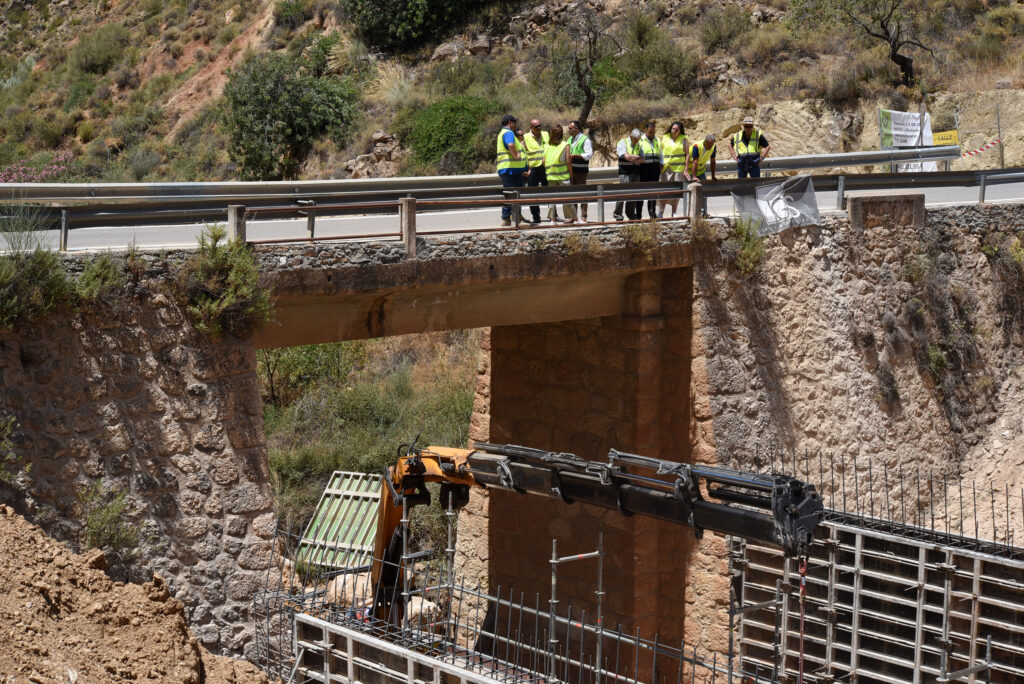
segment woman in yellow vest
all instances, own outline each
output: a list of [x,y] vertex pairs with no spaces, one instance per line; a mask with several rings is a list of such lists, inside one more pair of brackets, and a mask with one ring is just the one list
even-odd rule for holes
[[[563,140],[563,128],[559,125],[555,125],[551,130],[544,146],[544,166],[548,184],[566,186],[572,183],[572,170],[571,153],[568,141]],[[563,204],[563,212],[566,223],[575,223],[576,217],[575,204]],[[556,206],[551,204],[548,214],[549,219],[555,222],[559,222]]]
[[[690,177],[687,168],[688,143],[682,122],[675,121],[670,126],[661,143],[663,162],[661,181],[683,183],[689,181]],[[664,217],[666,207],[671,206],[674,217],[678,211],[678,198],[675,199],[659,200],[658,205],[658,218]]]

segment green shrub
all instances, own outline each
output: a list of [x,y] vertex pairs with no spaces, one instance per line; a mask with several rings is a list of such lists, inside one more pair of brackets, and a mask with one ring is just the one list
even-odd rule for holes
[[354,24],[366,43],[390,51],[408,51],[437,38],[460,27],[471,10],[483,4],[481,0],[342,0],[342,9]]
[[784,22],[776,22],[767,26],[760,27],[745,38],[739,52],[741,60],[748,65],[757,66],[767,68],[776,62],[780,53],[790,49],[792,38],[787,27]]
[[658,238],[661,228],[660,224],[654,221],[625,224],[619,228],[619,233],[629,250],[635,254],[639,254],[649,257],[658,243]]
[[306,0],[277,0],[275,3],[273,13],[275,24],[284,28],[294,30],[313,17],[314,11],[314,4]]
[[19,322],[35,320],[53,311],[57,306],[70,300],[73,295],[73,287],[62,266],[56,253],[43,248],[40,231],[50,226],[41,210],[27,205],[0,203],[0,248],[7,253],[0,255],[0,329],[9,329]]
[[634,83],[647,78],[652,78],[663,87],[667,93],[679,95],[693,89],[695,76],[699,62],[698,56],[678,44],[667,31],[661,29],[647,13],[636,12],[627,19],[624,38],[626,48],[619,60],[620,65]]
[[65,136],[73,130],[75,125],[74,120],[67,114],[58,110],[49,110],[39,114],[33,125],[34,133],[44,148],[53,148],[58,146]]
[[130,33],[123,25],[116,23],[106,25],[89,34],[82,37],[72,50],[69,59],[72,67],[83,72],[103,75],[121,60],[126,47],[130,42]]
[[128,158],[129,170],[133,179],[137,182],[141,181],[156,169],[158,168],[162,161],[161,155],[155,150],[147,146],[143,146],[135,149],[131,152]]
[[475,169],[482,155],[493,160],[496,142],[490,141],[490,147],[476,145],[482,138],[483,123],[501,111],[501,105],[497,101],[478,97],[457,95],[439,101],[425,108],[412,112],[407,112],[396,120],[394,129],[404,143],[412,148],[414,161],[423,164],[438,164],[447,154],[446,165],[455,172]]
[[124,263],[108,252],[100,255],[86,264],[81,274],[75,282],[75,289],[79,297],[86,301],[94,301],[109,294],[123,285],[125,279],[124,270]]
[[120,554],[129,554],[137,548],[140,537],[126,516],[132,511],[127,497],[128,491],[122,491],[116,494],[103,494],[100,482],[96,482],[94,485],[78,496],[84,510],[83,535],[82,543],[85,547],[108,550]]
[[244,178],[250,180],[267,180],[294,176],[299,165],[315,141],[327,133],[340,143],[357,115],[358,95],[348,81],[332,77],[314,77],[301,68],[308,65],[308,60],[294,61],[276,53],[256,57],[230,72],[224,95],[224,127],[230,139],[229,153]]
[[76,129],[76,133],[82,143],[86,144],[92,141],[95,137],[95,125],[93,121],[87,119],[80,122],[79,123]]
[[760,235],[761,221],[749,218],[740,218],[734,222],[730,232],[729,241],[730,250],[734,252],[734,263],[738,270],[745,276],[751,276],[758,270],[765,254],[764,240]]
[[706,52],[710,53],[719,48],[726,49],[732,46],[734,39],[743,34],[757,31],[751,24],[748,13],[742,8],[736,4],[728,3],[712,9],[705,14],[698,23],[698,34],[701,42]]
[[195,327],[209,337],[219,337],[226,333],[239,337],[246,336],[269,320],[272,315],[272,303],[268,290],[259,286],[259,269],[254,255],[243,241],[225,242],[226,232],[222,226],[214,225],[205,227],[200,237],[197,251],[188,264],[178,274],[176,284]]

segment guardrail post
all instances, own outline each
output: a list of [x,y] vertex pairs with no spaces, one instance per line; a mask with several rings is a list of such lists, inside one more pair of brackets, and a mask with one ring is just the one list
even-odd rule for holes
[[228,217],[227,236],[229,240],[237,240],[246,241],[246,207],[243,205],[228,205]]
[[66,208],[61,211],[61,224],[59,246],[59,250],[63,252],[67,251],[68,245],[69,219],[69,212]]
[[605,223],[605,218],[604,193],[605,189],[603,185],[598,184],[596,188],[597,198],[597,213],[598,223]]
[[399,208],[401,232],[401,236],[406,252],[407,256],[412,257],[416,256],[416,201],[414,197],[399,198]]
[[695,225],[701,215],[701,209],[702,187],[701,183],[696,181],[690,184],[689,189],[690,193],[689,198],[690,202],[688,214],[691,226]]
[[986,184],[987,174],[981,172],[979,180],[979,198],[978,203],[985,203],[986,188]]
[[836,209],[842,209],[844,204],[845,194],[845,175],[841,175],[838,177],[837,200]]
[[299,212],[300,216],[305,213],[307,220],[307,239],[312,240],[314,239],[315,226],[315,200],[308,200],[300,199],[297,204],[308,208],[303,212]]
[[[522,216],[521,211],[521,206],[517,203],[512,205],[512,218],[513,226],[516,230],[520,228]],[[512,199],[516,200],[520,199],[520,192],[517,190],[511,193]]]

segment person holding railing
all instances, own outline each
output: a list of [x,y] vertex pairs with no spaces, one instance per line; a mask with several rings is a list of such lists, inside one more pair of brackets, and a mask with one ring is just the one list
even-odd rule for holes
[[[669,129],[662,139],[662,144],[663,167],[661,177],[662,182],[669,182],[684,183],[690,180],[687,165],[688,146],[683,124],[676,120],[670,125]],[[678,198],[659,200],[658,205],[658,218],[665,217],[667,207],[671,207],[674,217],[678,212]]]
[[[712,134],[708,134],[702,142],[693,145],[687,162],[689,175],[706,183],[706,169],[710,165],[711,177],[712,182],[716,180],[716,137]],[[701,215],[707,217],[707,194],[701,193]]]
[[[550,131],[547,142],[544,147],[544,165],[548,182],[555,185],[567,186],[571,184],[573,175],[572,157],[568,141],[563,140],[563,128],[559,125],[555,125]],[[574,223],[576,218],[576,209],[574,204],[565,203],[562,208],[566,223]],[[556,205],[552,204],[549,209],[548,216],[553,222],[559,222]]]
[[[646,123],[645,133],[640,139],[641,153],[644,158],[644,162],[640,167],[640,182],[655,182],[659,180],[662,164],[661,142],[656,133],[656,125],[653,120]],[[652,197],[647,202],[648,217],[653,220],[657,215],[657,200]]]
[[[640,179],[640,168],[644,161],[640,144],[641,132],[635,127],[628,136],[622,138],[617,145],[618,171],[618,177],[621,184],[637,183]],[[632,200],[627,202],[620,201],[615,204],[613,218],[617,221],[624,221],[623,208],[625,204],[625,215],[631,220],[640,220],[643,202]]]
[[771,146],[761,131],[755,127],[753,117],[748,116],[743,119],[741,130],[733,135],[729,140],[730,154],[737,163],[737,177],[741,179],[749,177],[754,178],[760,178],[760,163],[767,156]]

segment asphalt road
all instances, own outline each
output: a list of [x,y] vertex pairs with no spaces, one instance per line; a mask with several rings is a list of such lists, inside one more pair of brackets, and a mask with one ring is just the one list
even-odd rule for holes
[[[137,227],[82,228],[70,231],[68,245],[70,250],[84,250],[123,249],[133,242],[140,249],[178,248],[195,246],[203,225],[157,225]],[[353,216],[316,219],[316,237],[334,237],[354,239],[398,239],[399,223],[396,215]],[[418,213],[416,230],[421,234],[468,231],[487,228],[495,229],[500,226],[499,210],[495,208]],[[293,238],[298,242],[305,238],[305,219],[287,220],[248,221],[247,236],[250,241]],[[927,206],[937,206],[976,203],[978,198],[978,188],[940,187],[914,189],[925,192]],[[1024,201],[1024,182],[988,186],[986,193],[986,202]],[[711,197],[709,201],[709,213],[715,216],[730,216],[734,213],[731,197]],[[816,194],[820,212],[833,211],[836,207],[836,192],[819,190]],[[44,244],[55,247],[58,243],[57,231],[45,233]],[[596,205],[590,205],[589,218],[596,221]],[[606,203],[606,219],[611,220],[612,206]],[[546,216],[547,210],[542,205],[541,212],[542,218]],[[528,209],[524,207],[523,215],[529,217]],[[553,225],[545,221],[541,227]]]

